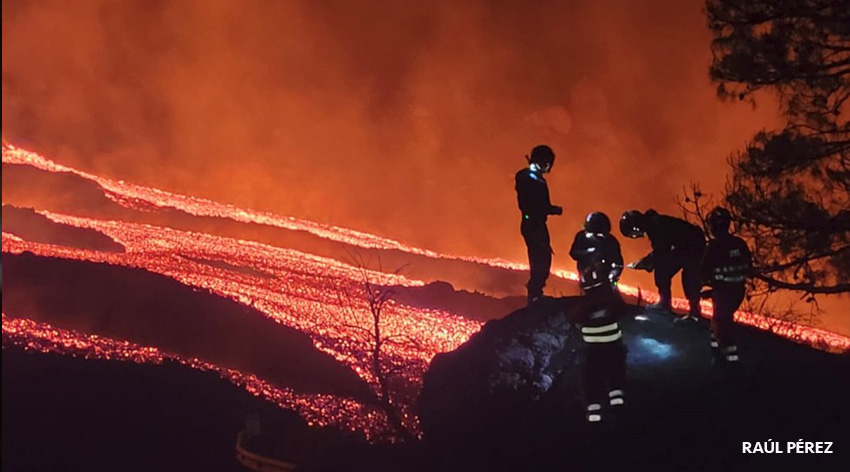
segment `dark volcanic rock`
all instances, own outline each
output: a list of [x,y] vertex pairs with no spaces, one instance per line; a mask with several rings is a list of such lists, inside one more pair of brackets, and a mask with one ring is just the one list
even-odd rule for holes
[[556,382],[565,385],[568,392],[559,389],[558,398],[568,400],[578,383],[574,381],[575,369],[567,368],[575,365],[581,341],[579,330],[567,320],[567,314],[578,299],[573,297],[545,301],[531,308],[523,308],[502,319],[490,321],[456,351],[436,355],[423,379],[423,386],[417,406],[426,438],[439,440],[449,433],[453,436],[469,428],[481,429],[481,423],[493,420],[494,428],[489,430],[498,436],[504,433],[499,425],[507,426],[514,423],[510,416],[522,417],[551,391]]
[[198,358],[221,366],[255,374],[277,385],[308,393],[325,393],[349,397],[368,402],[374,398],[369,386],[352,370],[329,355],[316,349],[307,334],[274,321],[258,311],[207,291],[187,286],[171,278],[139,269],[40,256],[25,252],[21,254],[3,253],[3,289],[2,308],[7,317],[24,317],[58,327],[154,347],[189,358]]
[[9,205],[2,205],[2,212],[3,219],[2,226],[4,232],[11,233],[29,241],[97,251],[121,253],[125,250],[124,246],[106,235],[96,230],[85,228],[80,228],[55,222],[29,208],[19,208]]
[[[598,471],[652,468],[658,470],[749,470],[764,463],[766,457],[741,455],[742,441],[791,441],[806,437],[828,442],[846,436],[850,393],[850,358],[819,351],[747,326],[736,326],[742,361],[733,367],[720,361],[709,346],[708,321],[676,324],[672,315],[631,306],[620,323],[627,348],[626,405],[615,414],[606,409],[603,424],[589,425],[584,421],[580,400],[582,343],[579,330],[569,322],[576,298],[564,298],[540,307],[520,310],[501,320],[492,321],[455,351],[436,356],[425,376],[418,406],[425,438],[424,449],[430,470],[451,471],[487,470],[491,471]],[[837,454],[822,458],[825,470],[844,470],[847,461]],[[826,461],[845,463],[839,468],[826,467]]]
[[393,287],[397,296],[396,300],[405,304],[421,308],[446,310],[474,320],[487,321],[502,318],[514,311],[526,305],[526,296],[515,296],[500,298],[489,296],[483,293],[455,289],[450,283],[437,281],[423,286],[403,286]]

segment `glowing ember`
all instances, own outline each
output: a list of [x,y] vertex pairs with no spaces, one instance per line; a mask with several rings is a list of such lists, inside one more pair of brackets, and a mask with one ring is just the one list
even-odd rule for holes
[[[176,194],[161,190],[108,179],[58,164],[40,155],[23,150],[3,142],[3,163],[31,166],[45,171],[71,173],[93,182],[100,186],[108,198],[125,207],[143,211],[152,211],[159,208],[173,208],[192,215],[225,218],[241,222],[261,224],[291,230],[305,231],[325,239],[367,249],[390,249],[437,259],[459,260],[516,271],[528,271],[528,265],[499,259],[447,255],[424,249],[408,246],[396,241],[365,233],[329,225],[324,225],[304,220],[245,209],[204,199]],[[551,274],[564,279],[577,281],[578,277],[575,272],[554,268]],[[636,295],[639,288],[622,285],[621,289],[625,294]],[[676,299],[672,302],[676,308],[687,309],[688,300]],[[657,293],[643,292],[644,299],[650,302],[657,301]]]
[[326,239],[364,248],[377,249],[391,249],[434,258],[457,259],[510,269],[527,270],[527,266],[496,259],[483,259],[468,257],[456,257],[443,255],[433,251],[407,246],[397,241],[357,231],[269,213],[249,210],[200,198],[180,195],[157,189],[104,178],[58,164],[37,154],[20,149],[4,142],[2,163],[28,165],[45,171],[71,173],[98,184],[104,190],[107,197],[119,204],[134,209],[173,208],[192,215],[226,218],[241,222],[262,224],[292,230],[305,231]]
[[289,389],[276,387],[256,377],[233,370],[219,367],[195,358],[183,358],[163,352],[154,347],[147,347],[94,335],[85,335],[74,331],[59,329],[47,324],[25,319],[8,317],[3,312],[2,317],[3,345],[21,346],[25,349],[46,353],[55,353],[88,359],[100,359],[157,364],[172,361],[203,371],[212,371],[256,396],[261,397],[282,407],[296,410],[310,425],[323,426],[332,426],[351,431],[363,431],[369,437],[375,437],[386,433],[386,418],[380,410],[365,406],[352,400],[329,395],[296,393]]
[[[361,269],[333,260],[253,242],[139,224],[74,217],[48,212],[39,212],[58,223],[97,230],[123,244],[127,251],[123,253],[106,253],[24,241],[19,238],[3,238],[3,252],[18,253],[29,251],[37,255],[89,261],[144,269],[171,277],[187,285],[198,287],[254,307],[276,321],[306,333],[311,337],[316,348],[331,355],[351,368],[377,390],[378,386],[370,368],[369,347],[351,328],[352,318],[368,319],[367,307],[360,294],[363,290]],[[412,342],[384,344],[387,367],[396,371],[411,393],[405,396],[411,399],[418,390],[426,364],[437,353],[454,349],[480,328],[480,323],[438,310],[419,309],[391,302],[385,311],[381,328],[386,337],[404,336]],[[422,286],[422,282],[397,275],[366,271],[368,278],[375,283],[399,286]],[[200,262],[205,261],[226,261],[233,266],[250,267],[272,277],[235,272]],[[418,431],[415,417],[410,411],[410,401],[398,404],[411,430]],[[352,297],[343,299],[338,295],[343,291]]]
[[[2,236],[3,253],[31,252],[37,255],[94,262],[148,270],[251,306],[277,322],[308,334],[316,347],[351,368],[377,391],[378,387],[370,366],[369,346],[350,325],[368,324],[369,315],[363,294],[363,270],[332,259],[254,242],[143,224],[102,220],[38,211],[56,223],[99,231],[125,246],[125,253],[108,253],[32,242],[4,232]],[[272,385],[256,377],[196,359],[185,359],[148,347],[57,328],[3,314],[3,341],[35,350],[87,357],[157,363],[171,360],[202,370],[212,370],[253,393],[285,407],[295,409],[313,424],[363,430],[372,438],[386,431],[386,418],[379,412],[350,400],[321,395],[303,395]],[[28,165],[51,172],[69,172],[99,184],[108,198],[122,205],[147,212],[170,207],[193,215],[218,217],[313,233],[320,237],[358,247],[397,250],[432,258],[457,259],[513,270],[528,270],[526,265],[499,260],[448,256],[361,232],[250,210],[99,177],[57,164],[38,155],[3,144],[3,163]],[[407,427],[418,432],[417,420],[411,410],[411,401],[420,386],[423,372],[433,355],[455,349],[481,328],[481,324],[444,311],[417,308],[390,301],[380,327],[386,337],[404,337],[411,342],[385,344],[384,355],[389,368],[399,372],[403,394],[398,405]],[[800,342],[834,352],[850,352],[850,339],[833,333],[738,311],[736,320]],[[365,271],[370,282],[386,286],[422,286],[424,282],[393,274]],[[231,270],[203,262],[225,261],[229,267],[245,267],[252,271]],[[651,303],[659,298],[656,293],[640,291],[641,298]],[[622,292],[636,298],[640,289],[621,285]],[[557,269],[555,276],[576,280],[575,274]],[[685,299],[674,299],[675,308],[687,309]],[[702,305],[704,315],[712,316],[709,302]]]

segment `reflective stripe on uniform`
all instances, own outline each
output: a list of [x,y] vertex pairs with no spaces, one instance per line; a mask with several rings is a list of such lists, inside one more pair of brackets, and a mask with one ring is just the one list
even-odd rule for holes
[[619,405],[624,405],[624,400],[625,399],[617,397],[619,398],[614,398],[610,399],[610,405],[614,406]]
[[601,404],[589,404],[587,407],[587,411],[596,411],[601,410]]
[[609,397],[623,396],[623,391],[619,389],[616,389],[609,392]]
[[583,335],[582,337],[585,342],[592,343],[608,343],[616,341],[622,338],[622,331],[617,331],[616,333],[609,335],[604,336],[592,335]]
[[601,286],[607,282],[600,282],[592,285],[582,285],[583,290],[584,289],[588,289],[595,288]]
[[581,328],[582,334],[595,334],[620,329],[617,322],[606,325],[597,327],[592,327],[586,326]]
[[749,269],[749,266],[745,265],[739,265],[735,266],[728,266],[716,267],[714,270],[715,273],[724,273],[743,272]]
[[730,354],[726,356],[726,360],[729,362],[736,362],[739,360],[739,356],[736,354]]
[[601,415],[595,414],[590,414],[592,415],[588,415],[587,418],[588,422],[600,422],[601,420]]
[[732,283],[737,282],[743,282],[748,278],[744,275],[736,276],[725,276],[721,274],[715,274],[714,281],[728,282]]
[[714,280],[729,283],[736,283],[745,281],[747,277],[746,273],[750,270],[748,265],[736,265],[734,266],[723,266],[714,268]]

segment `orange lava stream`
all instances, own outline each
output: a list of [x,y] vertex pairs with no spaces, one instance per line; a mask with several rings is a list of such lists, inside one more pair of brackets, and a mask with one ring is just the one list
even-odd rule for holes
[[[107,253],[29,242],[7,233],[2,234],[2,251],[10,253],[29,251],[39,255],[139,268],[171,277],[187,285],[204,289],[253,307],[279,323],[298,329],[310,336],[315,347],[335,357],[376,389],[376,380],[371,372],[367,344],[351,325],[368,325],[370,317],[363,295],[362,270],[332,259],[254,242],[141,224],[69,216],[46,211],[38,212],[58,223],[99,231],[125,246],[126,253]],[[349,429],[361,429],[372,435],[386,426],[384,416],[348,400],[336,400],[326,396],[300,395],[280,389],[250,375],[215,366],[198,359],[180,359],[146,348],[85,334],[63,331],[26,320],[8,320],[3,316],[4,344],[8,338],[35,349],[146,362],[161,362],[165,358],[205,370],[213,370],[258,395],[299,411],[314,424],[333,424]],[[27,165],[51,172],[69,172],[99,184],[106,196],[124,206],[143,211],[172,208],[197,216],[211,216],[308,232],[327,239],[358,247],[396,250],[432,258],[456,259],[512,270],[528,271],[527,265],[500,260],[450,256],[357,231],[256,211],[100,177],[67,167],[4,143],[2,163]],[[404,336],[413,342],[386,343],[386,362],[399,372],[411,391],[416,392],[428,362],[437,353],[455,349],[481,328],[481,324],[440,310],[421,309],[391,302],[381,323],[386,336]],[[736,320],[830,352],[850,352],[850,338],[826,331],[738,311]],[[371,282],[383,285],[422,286],[423,282],[397,275],[371,271],[365,273]],[[409,402],[400,405],[404,419],[412,430],[418,430]],[[258,272],[228,270],[202,261],[221,261]],[[658,294],[641,290],[641,298],[649,303],[658,300]],[[555,269],[554,276],[575,280],[575,273]],[[624,294],[637,297],[639,288],[620,285]],[[676,309],[687,309],[687,300],[674,299]],[[712,316],[710,302],[701,305],[704,316]]]
[[[372,319],[362,293],[364,272],[360,269],[334,260],[253,242],[141,224],[76,217],[41,211],[43,215],[58,223],[99,231],[125,246],[125,253],[107,253],[25,241],[3,233],[2,252],[17,253],[29,251],[37,255],[89,261],[143,269],[171,277],[187,285],[202,288],[255,308],[274,320],[308,334],[317,348],[349,366],[375,389],[379,388],[370,367],[369,344],[353,326],[369,327]],[[383,349],[387,369],[395,370],[413,396],[418,389],[427,364],[435,354],[455,349],[480,328],[480,324],[443,311],[414,308],[391,301],[381,321],[381,330],[387,338],[403,337],[410,342],[387,342]],[[399,275],[368,271],[364,273],[371,283],[396,286],[420,286],[424,283]],[[409,402],[398,404],[412,432],[419,430]],[[224,269],[207,264],[202,261],[224,261],[234,266],[249,268],[259,272],[255,274]]]
[[[171,193],[158,189],[105,178],[59,164],[38,154],[21,149],[4,142],[2,162],[8,164],[27,165],[50,172],[71,173],[98,184],[108,198],[125,207],[142,211],[152,211],[158,208],[172,208],[192,215],[225,218],[240,222],[261,224],[291,230],[304,231],[329,240],[363,248],[393,250],[438,259],[460,260],[509,270],[528,271],[529,265],[500,259],[448,255],[425,249],[408,246],[393,240],[366,233],[330,225],[325,225],[305,220],[246,209],[205,199]],[[568,280],[578,281],[576,272],[554,268],[551,275]],[[642,291],[643,299],[651,303],[658,300],[658,294]],[[621,285],[620,290],[627,294],[636,296],[639,288]],[[687,300],[675,299],[673,303],[676,308],[687,309]]]
[[3,346],[12,345],[43,353],[54,353],[87,359],[99,359],[158,364],[170,361],[179,363],[198,370],[215,372],[221,377],[243,388],[252,394],[285,408],[293,409],[312,426],[331,426],[350,431],[363,431],[369,439],[386,433],[386,417],[380,410],[366,406],[355,401],[330,395],[297,393],[287,388],[279,388],[252,375],[214,365],[195,358],[184,358],[161,351],[155,347],[142,346],[95,335],[88,335],[70,330],[60,329],[47,324],[20,318],[12,318],[2,313]]
[[[228,218],[240,222],[261,224],[291,230],[305,231],[326,239],[368,249],[398,250],[404,252],[434,258],[455,259],[464,260],[507,269],[528,270],[528,266],[498,259],[487,259],[444,255],[430,250],[412,247],[393,240],[358,231],[270,213],[246,209],[205,199],[177,194],[158,189],[105,178],[59,164],[42,156],[16,147],[4,142],[2,162],[7,164],[28,165],[45,171],[61,173],[71,173],[96,183],[104,190],[106,196],[122,206],[145,211],[160,208],[173,208],[195,216]],[[577,279],[571,272],[562,271],[568,278]]]
[[[305,231],[326,239],[358,247],[373,249],[391,249],[432,258],[466,261],[509,270],[529,271],[528,265],[500,259],[448,255],[425,249],[408,246],[396,241],[370,234],[330,225],[324,225],[309,221],[241,208],[204,199],[176,194],[157,189],[101,177],[59,164],[40,155],[16,147],[4,141],[2,163],[26,165],[50,172],[65,172],[74,174],[98,184],[108,198],[125,207],[142,211],[152,211],[158,208],[173,208],[193,215],[225,218],[240,222],[255,223],[291,230]],[[568,280],[578,281],[576,272],[554,268],[551,275]],[[642,291],[643,299],[651,303],[658,300],[658,294]],[[636,296],[639,288],[621,285],[620,290],[627,294]],[[676,308],[687,309],[688,300],[676,299],[672,302]]]

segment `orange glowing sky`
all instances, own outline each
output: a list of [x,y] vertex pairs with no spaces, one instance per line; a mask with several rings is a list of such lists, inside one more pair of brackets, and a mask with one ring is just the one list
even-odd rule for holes
[[[759,129],[779,124],[773,99],[763,96],[757,107],[719,102],[707,75],[710,37],[699,1],[520,1],[354,2],[334,1],[81,2],[3,0],[3,138],[82,170],[173,191],[365,231],[445,253],[524,260],[512,179],[532,145],[549,142],[558,156],[550,184],[554,201],[565,208],[565,216],[551,220],[556,267],[572,267],[565,258],[570,240],[587,212],[600,209],[614,216],[633,206],[677,214],[674,198],[690,181],[698,181],[707,192],[721,193],[727,169],[725,158]],[[624,243],[627,260],[649,249],[644,241]],[[647,284],[649,279],[628,273],[625,282]],[[835,302],[846,311],[847,297]]]

